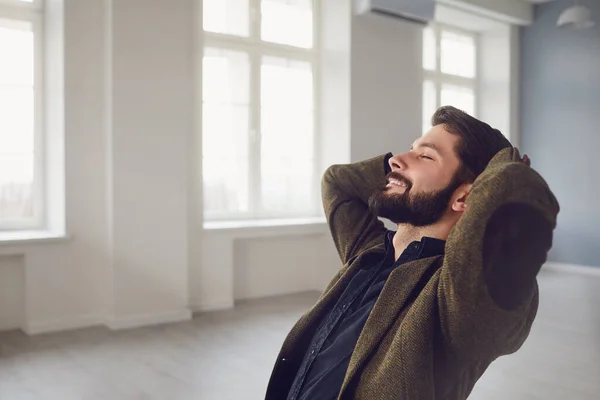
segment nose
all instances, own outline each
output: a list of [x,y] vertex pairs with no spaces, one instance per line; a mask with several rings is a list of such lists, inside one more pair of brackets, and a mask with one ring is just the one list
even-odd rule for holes
[[406,169],[406,166],[403,159],[401,155],[395,155],[388,160],[389,165],[392,171],[399,169],[402,170]]

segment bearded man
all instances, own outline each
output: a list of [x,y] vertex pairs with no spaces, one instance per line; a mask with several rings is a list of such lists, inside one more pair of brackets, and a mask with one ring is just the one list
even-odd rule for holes
[[[409,152],[396,155],[388,154],[353,164],[332,166],[325,172],[322,183],[323,204],[329,227],[343,266],[328,286],[315,306],[298,321],[285,340],[272,373],[266,396],[267,400],[402,399],[466,399],[485,370],[497,357],[517,351],[527,338],[538,307],[537,275],[551,247],[559,206],[547,184],[499,131],[455,108],[447,106],[437,110],[432,119],[432,129],[414,142]],[[388,231],[378,217],[389,219],[397,225],[397,231]]]

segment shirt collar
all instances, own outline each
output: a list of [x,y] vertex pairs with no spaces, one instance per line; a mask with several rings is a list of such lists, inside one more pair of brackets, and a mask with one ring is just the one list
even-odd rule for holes
[[425,258],[442,255],[445,253],[445,247],[446,241],[434,238],[428,237],[422,237],[421,242],[415,242],[420,244],[420,251],[419,258]]
[[[402,256],[413,256],[410,258],[426,258],[435,256],[444,255],[446,241],[434,238],[424,236],[420,241],[415,241],[408,245],[402,254]],[[386,249],[391,251],[393,248],[393,239],[395,232],[390,230],[387,234]]]

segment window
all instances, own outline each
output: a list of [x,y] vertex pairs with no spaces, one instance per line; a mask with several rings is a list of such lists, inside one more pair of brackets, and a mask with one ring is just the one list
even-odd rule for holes
[[204,211],[205,220],[227,220],[316,216],[319,212],[317,164],[318,150],[315,138],[317,121],[315,101],[317,93],[315,79],[318,60],[315,37],[316,13],[312,0],[203,0],[204,51],[203,60],[203,114],[202,139]]
[[425,27],[423,39],[423,64],[424,72],[423,95],[423,129],[425,133],[431,126],[431,118],[437,108],[444,105],[452,105],[474,116],[477,114],[476,104],[478,83],[477,64],[477,38],[476,34],[451,28],[447,28],[439,25]]
[[40,148],[41,144],[41,75],[40,23],[41,19],[38,1],[28,0],[1,0],[0,5],[0,186],[0,230],[32,229],[41,227],[43,216]]

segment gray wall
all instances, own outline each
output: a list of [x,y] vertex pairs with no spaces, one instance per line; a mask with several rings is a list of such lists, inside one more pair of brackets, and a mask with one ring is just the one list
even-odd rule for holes
[[593,266],[600,266],[600,71],[600,0],[583,0],[582,4],[591,8],[598,23],[593,29],[575,31],[563,30],[556,28],[556,22],[561,12],[573,4],[573,0],[561,0],[537,6],[535,23],[522,31],[522,94],[522,149],[532,157],[532,166],[546,178],[561,204],[558,226],[549,260],[553,261]]

